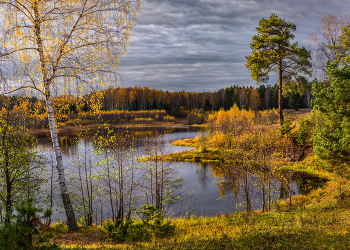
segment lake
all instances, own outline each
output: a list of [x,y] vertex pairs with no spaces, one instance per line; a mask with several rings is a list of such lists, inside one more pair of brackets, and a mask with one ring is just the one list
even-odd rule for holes
[[[113,132],[103,128],[85,131],[75,143],[76,134],[59,135],[59,139],[66,170],[66,178],[72,192],[72,200],[76,199],[74,203],[77,210],[88,209],[87,193],[93,185],[95,189],[95,198],[91,198],[95,205],[91,206],[91,210],[95,216],[97,222],[110,217],[121,206],[119,196],[132,204],[123,203],[125,211],[133,206],[137,207],[146,202],[150,203],[154,196],[150,194],[153,185],[153,193],[157,194],[156,186],[160,188],[160,184],[152,183],[154,178],[150,174],[154,173],[155,163],[135,160],[151,153],[155,154],[179,152],[193,148],[174,146],[170,143],[175,140],[194,137],[205,134],[196,127],[182,126],[166,127],[165,128],[147,127],[115,128]],[[192,215],[203,216],[211,216],[244,210],[246,205],[246,193],[243,187],[243,180],[236,180],[236,186],[224,184],[234,178],[226,172],[225,167],[215,163],[181,162],[165,163],[164,168],[171,177],[164,178],[164,183],[171,183],[168,179],[182,178],[182,185],[178,185],[174,188],[180,197],[172,206],[164,205],[167,215],[175,217]],[[252,209],[260,209],[262,205],[262,193],[259,176],[250,173],[245,177],[249,178],[249,190]],[[270,179],[270,202],[285,197],[285,185],[276,179]],[[120,172],[117,167],[122,164],[126,166],[124,171],[125,177],[124,186],[130,185],[129,190],[140,188],[130,195],[120,194],[119,189],[120,181],[116,181]],[[52,159],[51,140],[47,138],[40,138],[39,144],[48,160]],[[106,168],[113,165],[116,170],[114,178],[115,184],[106,189]],[[308,192],[299,189],[305,186],[304,179],[287,184],[292,191],[292,195],[297,195],[301,192]],[[104,180],[97,181],[89,186],[89,182],[84,176],[85,170],[90,169],[90,175],[104,175]],[[97,132],[101,138],[109,138],[114,136],[114,142],[99,147],[93,139]],[[54,208],[54,218],[64,218],[61,208],[56,204]],[[58,188],[56,186],[54,201],[59,202]],[[157,146],[150,146],[150,141],[154,143],[156,138]],[[114,196],[110,195],[114,192],[119,193]],[[84,195],[80,190],[87,190]],[[48,164],[48,168],[51,169],[52,164]],[[114,157],[109,156],[115,151]],[[99,153],[93,153],[99,148]],[[111,211],[111,205],[115,211]],[[103,188],[108,191],[101,191]]]

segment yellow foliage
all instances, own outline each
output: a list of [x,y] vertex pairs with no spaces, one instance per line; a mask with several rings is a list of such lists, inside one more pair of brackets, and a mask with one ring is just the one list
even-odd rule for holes
[[240,110],[235,104],[230,110],[226,111],[225,112],[223,108],[216,112],[209,115],[208,120],[209,128],[214,134],[219,132],[219,131],[225,134],[232,135],[236,135],[240,134],[244,130],[255,125],[255,112],[251,111],[244,110]]
[[127,2],[110,0],[104,1],[80,1],[76,0],[60,1],[6,0],[1,2],[0,13],[2,22],[1,31],[2,36],[1,47],[7,52],[3,58],[7,57],[9,63],[15,60],[17,69],[12,88],[33,89],[39,90],[43,94],[48,94],[49,87],[56,86],[55,90],[64,93],[74,90],[78,95],[99,87],[106,87],[116,83],[116,76],[119,58],[125,54],[132,28],[136,23],[138,14],[140,10],[141,0],[132,0]]

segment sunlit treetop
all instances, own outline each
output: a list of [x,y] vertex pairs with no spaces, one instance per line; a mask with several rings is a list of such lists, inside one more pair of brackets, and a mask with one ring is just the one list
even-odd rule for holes
[[0,91],[12,91],[16,89],[35,89],[45,93],[44,84],[50,84],[51,90],[54,85],[64,91],[71,91],[77,93],[83,93],[98,86],[102,88],[117,83],[119,78],[117,68],[120,57],[124,55],[128,46],[132,27],[136,24],[141,2],[137,0],[5,0],[0,2],[0,15],[3,23],[0,29],[1,49],[3,68],[3,79],[8,83]]

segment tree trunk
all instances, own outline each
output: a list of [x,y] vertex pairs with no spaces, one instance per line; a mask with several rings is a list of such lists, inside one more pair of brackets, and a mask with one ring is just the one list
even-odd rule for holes
[[39,2],[35,1],[33,6],[35,14],[35,26],[34,28],[36,37],[37,47],[38,45],[37,52],[38,50],[41,66],[41,71],[43,79],[44,88],[46,105],[48,116],[50,131],[54,150],[56,158],[56,165],[58,173],[60,189],[61,189],[61,195],[67,218],[68,225],[69,225],[69,231],[76,230],[79,228],[76,221],[74,212],[73,208],[66,185],[64,174],[64,170],[62,156],[61,151],[59,145],[57,132],[52,105],[50,89],[50,84],[49,80],[47,76],[46,66],[46,62],[44,54],[44,50],[42,42],[41,34],[40,19],[38,8],[38,3]]
[[49,90],[47,90],[48,95],[45,96],[46,98],[46,103],[49,122],[52,141],[55,154],[56,158],[56,164],[62,200],[66,214],[69,228],[70,231],[75,230],[79,228],[76,221],[74,212],[73,207],[71,202],[66,184],[64,173],[63,161],[58,139],[57,131],[55,123],[52,105],[51,99],[47,98],[50,94],[49,95]]
[[115,216],[113,202],[113,198],[111,182],[110,170],[108,158],[107,149],[105,149],[105,155],[107,162],[107,169],[108,185],[109,193],[110,197],[110,201],[112,213],[112,220],[114,223],[115,219]]
[[307,103],[309,110],[310,113],[311,111],[311,89],[308,89],[306,92]]
[[9,224],[11,223],[12,207],[12,184],[10,176],[8,172],[9,172],[7,169],[5,174],[6,176],[6,204],[5,202],[6,211],[5,220],[5,224]]
[[283,125],[284,119],[282,111],[282,74],[283,70],[282,69],[282,61],[280,58],[279,63],[279,101],[278,99],[279,107],[279,113],[280,125]]
[[[80,160],[80,156],[78,156],[78,171],[79,177],[80,187],[82,202],[83,210],[85,214],[87,210],[86,207],[86,202],[84,192],[83,181],[81,173],[81,167]],[[86,220],[86,215],[85,218]]]
[[[51,157],[51,170],[50,187],[50,210],[52,210],[53,204],[53,179],[54,169],[54,165],[52,159],[52,154]],[[47,219],[46,224],[46,226],[50,226],[52,219],[52,215],[49,215],[51,216]]]
[[269,211],[271,211],[271,182],[269,178],[268,189],[269,194],[268,201],[269,207]]

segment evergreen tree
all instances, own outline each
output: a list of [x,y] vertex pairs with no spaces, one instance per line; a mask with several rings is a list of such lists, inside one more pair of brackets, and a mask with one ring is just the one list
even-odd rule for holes
[[251,100],[250,94],[251,96],[251,89],[249,89],[251,88],[247,89],[246,96],[247,100],[247,104],[244,108],[247,110],[249,110],[251,105],[251,101],[250,98]]
[[207,99],[205,99],[204,108],[205,111],[210,111],[212,107],[212,106],[209,100]]
[[303,104],[304,95],[302,95],[298,92],[296,88],[292,88],[294,89],[289,93],[288,97],[289,99],[289,107],[298,111],[299,108],[302,108]]
[[275,84],[272,91],[272,107],[274,108],[278,108],[278,103],[279,93],[278,84]]
[[136,98],[133,102],[132,100],[132,105],[131,110],[134,111],[138,111],[139,109],[139,105],[137,100]]
[[257,90],[259,94],[260,99],[263,100],[264,98],[264,94],[266,89],[265,85],[260,85],[258,89]]
[[153,110],[156,110],[158,107],[156,100],[153,100],[152,107]]
[[295,24],[286,21],[273,13],[269,19],[261,19],[259,22],[259,27],[256,28],[258,35],[253,36],[251,46],[252,52],[250,56],[246,57],[247,61],[246,66],[250,69],[252,78],[258,83],[266,83],[269,79],[269,73],[272,71],[277,71],[279,75],[279,108],[280,124],[282,125],[283,121],[282,106],[282,82],[289,82],[293,79],[297,82],[307,82],[304,76],[300,75],[300,73],[310,75],[311,62],[309,61],[310,57],[310,52],[303,47],[299,48],[297,42],[292,44],[290,42],[295,36],[291,33],[296,30]]
[[315,81],[312,88],[315,99],[312,102],[314,108],[319,117],[316,122],[315,130],[313,138],[314,151],[320,158],[328,160],[337,165],[338,168],[342,166],[350,166],[350,82],[350,67],[346,65],[340,69],[335,63],[327,63],[327,73],[328,75],[326,79],[330,86],[328,87],[322,82]]
[[226,88],[225,91],[225,97],[224,108],[225,110],[229,110],[233,105],[234,99],[234,90],[233,86]]
[[215,111],[221,110],[219,109],[222,108],[223,106],[223,101],[221,97],[219,97],[219,98],[216,102],[215,107]]

